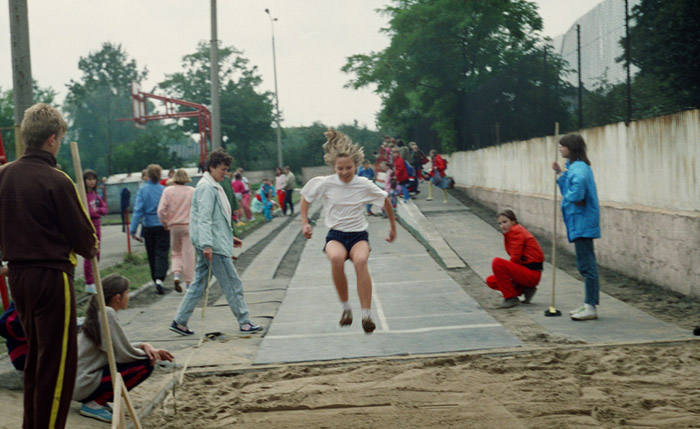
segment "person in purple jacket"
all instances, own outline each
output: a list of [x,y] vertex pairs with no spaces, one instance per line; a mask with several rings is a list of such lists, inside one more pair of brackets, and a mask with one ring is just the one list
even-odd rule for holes
[[[94,226],[98,240],[101,240],[101,217],[106,215],[108,210],[107,205],[97,191],[98,177],[95,171],[88,169],[84,171],[83,176],[85,187],[89,213],[90,218]],[[94,275],[92,268],[91,260],[85,258],[84,263],[85,291],[93,295],[97,293],[95,284]],[[100,255],[98,247],[97,259],[99,260]]]

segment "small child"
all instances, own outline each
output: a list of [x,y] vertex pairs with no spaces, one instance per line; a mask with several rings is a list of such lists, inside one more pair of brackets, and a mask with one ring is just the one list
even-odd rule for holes
[[393,176],[389,181],[388,191],[388,195],[391,202],[392,207],[395,209],[397,205],[397,197],[402,193],[401,189],[396,180]]
[[497,218],[498,224],[504,236],[505,251],[510,255],[510,260],[495,257],[492,262],[493,275],[487,277],[486,282],[489,287],[502,293],[504,299],[499,308],[509,308],[520,304],[518,296],[524,295],[524,303],[530,303],[536,292],[536,288],[540,281],[544,259],[544,254],[539,244],[533,235],[518,223],[516,216],[512,210],[506,210],[498,214]]
[[[101,217],[106,215],[108,210],[107,206],[102,198],[97,191],[98,176],[95,171],[88,169],[84,171],[83,176],[85,187],[90,218],[95,228],[97,239],[99,244],[101,240]],[[92,294],[97,294],[94,278],[94,274],[92,268],[91,260],[85,258],[84,263],[85,292]],[[97,259],[99,260],[100,255],[98,247]]]
[[349,259],[354,263],[357,276],[357,288],[362,310],[362,325],[365,333],[372,333],[376,327],[371,318],[372,283],[367,264],[370,250],[368,232],[368,223],[363,213],[365,204],[371,203],[382,206],[388,215],[390,223],[388,242],[393,242],[396,236],[396,226],[393,209],[385,191],[380,189],[372,183],[355,175],[358,165],[364,158],[363,150],[352,142],[347,136],[330,128],[325,134],[327,141],[323,144],[325,162],[334,168],[336,174],[312,178],[301,190],[302,199],[300,204],[302,231],[307,240],[312,238],[312,229],[308,216],[309,205],[317,199],[321,200],[324,206],[326,225],[329,229],[324,250],[330,262],[335,286],[343,308],[340,326],[350,326],[353,320],[348,298],[348,287],[344,269],[345,260]]
[[[373,182],[375,177],[375,171],[371,168],[369,160],[366,159],[362,161],[362,166],[358,170],[357,176],[364,177]],[[366,204],[366,215],[370,216],[374,215],[371,209],[372,204]]]
[[[79,414],[105,422],[112,422],[112,412],[106,403],[113,400],[114,394],[112,382],[99,314],[98,295],[93,295],[86,311],[85,320],[78,335],[78,368],[73,399],[83,403]],[[126,309],[129,301],[129,280],[119,275],[113,274],[103,279],[103,288],[109,327],[115,355],[117,370],[122,376],[129,391],[150,376],[156,362],[163,360],[172,361],[173,355],[165,349],[156,349],[148,343],[130,343],[117,318],[117,311]]]

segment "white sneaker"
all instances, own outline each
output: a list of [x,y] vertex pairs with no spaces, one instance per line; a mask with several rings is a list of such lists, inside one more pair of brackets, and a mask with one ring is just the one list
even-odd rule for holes
[[582,304],[581,306],[573,310],[569,311],[569,315],[571,316],[577,313],[582,312],[585,308],[584,304],[583,306]]
[[571,318],[574,320],[580,321],[597,319],[597,312],[596,307],[592,305],[584,304],[584,310],[571,315]]
[[86,285],[85,286],[85,292],[89,294],[95,294],[97,293],[95,284],[88,284]]

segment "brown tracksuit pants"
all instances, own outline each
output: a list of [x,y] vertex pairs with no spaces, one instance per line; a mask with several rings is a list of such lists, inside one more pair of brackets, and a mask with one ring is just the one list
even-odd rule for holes
[[28,351],[24,374],[24,420],[23,425],[24,429],[43,428],[64,428],[75,383],[77,367],[77,334],[73,277],[59,270],[46,268],[31,268],[13,269],[11,265],[9,275],[11,292],[28,341]]

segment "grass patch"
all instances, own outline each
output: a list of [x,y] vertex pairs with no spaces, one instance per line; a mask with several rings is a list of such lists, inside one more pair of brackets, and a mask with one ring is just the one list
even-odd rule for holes
[[[130,291],[136,290],[151,280],[150,271],[145,250],[144,252],[134,253],[130,254],[126,253],[122,262],[100,270],[100,275],[102,279],[111,274],[119,274],[130,280]],[[74,281],[75,290],[77,295],[85,294],[85,283],[84,279],[80,278]]]

